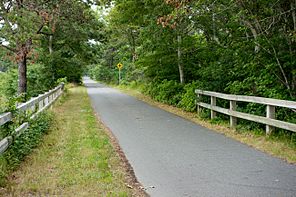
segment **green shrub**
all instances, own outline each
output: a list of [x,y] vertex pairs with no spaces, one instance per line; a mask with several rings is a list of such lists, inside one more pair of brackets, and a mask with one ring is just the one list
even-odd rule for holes
[[164,80],[160,82],[156,81],[149,83],[144,89],[144,94],[151,96],[151,97],[157,101],[161,102],[175,106],[177,106],[181,99],[182,99],[183,89],[183,85],[182,85],[176,81],[170,80],[172,81]]
[[60,85],[62,83],[67,84],[68,82],[67,77],[63,77],[65,78],[59,78],[56,82],[56,86]]
[[[5,184],[5,179],[9,172],[16,168],[24,159],[28,154],[30,154],[33,149],[39,144],[42,139],[42,137],[48,130],[51,124],[53,119],[52,114],[47,112],[41,114],[34,120],[29,120],[30,127],[19,136],[15,139],[13,143],[4,154],[0,155],[0,186]],[[10,128],[13,129],[13,127]]]
[[16,69],[12,69],[5,73],[3,73],[1,74],[0,85],[0,93],[2,97],[7,97],[5,98],[11,97],[15,95],[16,95],[17,91],[18,83],[17,85],[18,74]]
[[54,82],[51,76],[48,72],[48,68],[45,65],[41,64],[31,64],[28,66],[27,77],[28,89],[27,94],[27,98],[38,96],[40,94],[45,92],[50,89],[54,87]]
[[198,89],[199,85],[200,86],[199,82],[191,82],[193,83],[186,84],[184,87],[184,94],[183,94],[181,99],[177,106],[178,107],[184,109],[186,111],[192,112],[195,111],[196,107],[196,98],[195,89]]

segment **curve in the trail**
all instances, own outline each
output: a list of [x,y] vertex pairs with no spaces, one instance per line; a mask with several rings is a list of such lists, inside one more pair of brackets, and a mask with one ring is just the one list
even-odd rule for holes
[[281,160],[268,155],[222,135],[177,116],[147,104],[112,88],[106,87],[93,81],[88,78],[84,78],[84,83],[96,111],[102,120],[111,130],[118,140],[121,147],[134,170],[137,178],[151,196],[163,197],[200,196],[249,196],[253,197],[260,196],[291,197],[296,195],[296,166],[288,164]]

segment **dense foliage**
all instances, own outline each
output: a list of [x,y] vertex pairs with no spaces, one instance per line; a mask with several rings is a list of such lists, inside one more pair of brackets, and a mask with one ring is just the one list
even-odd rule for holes
[[[30,126],[28,130],[17,137],[17,138],[8,150],[4,154],[0,155],[0,186],[3,186],[5,183],[5,179],[8,173],[12,170],[16,168],[24,159],[27,155],[31,153],[34,148],[41,142],[43,136],[48,130],[51,124],[52,120],[52,115],[47,113],[42,113],[44,114],[39,115],[37,119],[33,121],[29,121]],[[6,130],[10,133],[12,125],[5,128],[0,128],[0,135],[2,131]]]
[[[104,18],[105,41],[98,48],[100,52],[99,66],[91,66],[91,75],[98,80],[110,82],[117,82],[117,73],[116,64],[120,62],[124,65],[122,83],[128,84],[136,82],[145,84],[144,92],[159,101],[178,106],[190,111],[194,109],[195,96],[193,90],[197,88],[214,91],[234,94],[249,95],[290,100],[296,100],[296,3],[292,0],[276,1],[278,0],[242,1],[208,0],[203,1],[191,0],[161,0],[157,1],[137,0],[115,0],[112,8]],[[242,104],[238,109],[256,114],[265,114],[265,110],[262,106],[251,104]],[[296,117],[293,111],[278,109],[277,118],[296,122]]]
[[106,19],[105,26],[106,40],[100,50],[102,54],[100,65],[112,70],[118,62],[123,62],[128,76],[133,75],[129,80],[141,79],[141,73],[145,73],[145,77],[148,81],[159,80],[180,80],[180,70],[178,64],[182,64],[185,82],[200,81],[205,89],[236,94],[243,94],[295,100],[296,89],[296,61],[295,57],[296,49],[296,34],[295,1],[288,1],[226,1],[216,1],[212,0],[202,1],[187,1],[167,0],[155,1],[117,0]]
[[45,74],[37,76],[39,81],[35,81],[47,86],[47,89],[54,86],[57,79],[67,77],[68,81],[75,82],[80,82],[82,75],[84,66],[95,62],[96,50],[89,40],[96,41],[102,39],[100,31],[101,24],[91,7],[95,1],[82,1],[78,0],[72,1],[67,0],[63,1],[50,0],[50,1],[37,0],[29,1],[20,1],[0,0],[0,46],[1,50],[0,55],[0,71],[6,71],[18,67],[17,94],[32,92],[32,86],[30,87],[28,79],[30,74],[26,71],[32,67],[36,67],[36,63],[41,66],[38,74]]

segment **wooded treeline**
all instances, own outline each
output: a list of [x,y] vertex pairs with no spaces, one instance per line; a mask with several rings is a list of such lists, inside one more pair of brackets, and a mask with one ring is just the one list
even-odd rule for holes
[[55,86],[59,78],[67,78],[68,81],[75,82],[80,82],[83,71],[83,67],[88,64],[94,63],[93,58],[95,51],[89,40],[97,40],[101,39],[100,29],[101,25],[96,14],[90,7],[96,3],[100,3],[100,1],[65,0],[60,1],[56,0],[0,0],[0,69],[7,72],[1,74],[0,91],[2,97],[10,97],[23,94],[27,99],[32,96],[35,96]]
[[124,81],[129,82],[134,81],[159,82],[165,80],[172,80],[182,84],[195,83],[197,87],[202,89],[235,94],[252,95],[291,100],[295,100],[296,94],[296,0],[261,0],[255,1],[225,0],[115,0],[111,10],[104,20],[105,40],[100,46],[100,52],[101,56],[97,66],[92,69],[99,80],[116,80],[116,64],[121,61],[124,65]]
[[[190,111],[194,110],[195,88],[234,94],[250,95],[289,100],[296,100],[296,0],[264,0],[252,1],[230,0],[116,0],[112,1],[76,0],[49,0],[0,0],[0,69],[7,72],[0,77],[0,94],[9,97],[26,92],[27,98],[38,94],[47,90],[55,85],[58,79],[66,77],[68,81],[79,82],[84,71],[84,66],[89,65],[90,75],[98,80],[117,83],[118,78],[116,65],[120,62],[124,65],[122,70],[123,84],[139,84],[145,86],[144,91],[157,100],[185,108]],[[253,110],[264,113],[264,109],[256,106],[249,106]],[[285,112],[283,116],[290,118],[293,112]],[[94,10],[93,4],[100,5]],[[6,103],[0,95],[1,102]]]

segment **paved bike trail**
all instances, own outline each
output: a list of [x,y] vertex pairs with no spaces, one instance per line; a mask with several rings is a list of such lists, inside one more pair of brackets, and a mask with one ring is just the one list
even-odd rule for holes
[[226,196],[250,196],[291,197],[296,196],[296,166],[275,158],[222,135],[170,113],[147,104],[123,93],[95,82],[85,77],[84,82],[95,110],[105,125],[109,127],[118,140],[121,147],[134,170],[136,176],[140,183],[146,188],[149,195],[158,197],[207,196],[211,197]]

